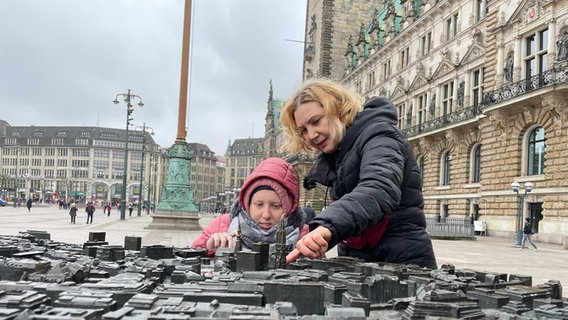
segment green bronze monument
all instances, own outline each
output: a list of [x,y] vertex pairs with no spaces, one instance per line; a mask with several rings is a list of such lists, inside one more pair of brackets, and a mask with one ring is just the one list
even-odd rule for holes
[[168,160],[167,179],[162,194],[161,198],[152,217],[154,221],[146,228],[153,229],[188,230],[202,230],[199,221],[199,212],[193,202],[193,192],[190,187],[190,152],[188,148],[187,149],[185,123],[187,108],[188,77],[189,65],[189,45],[191,10],[191,0],[186,0],[185,3],[181,68],[180,91],[178,121],[176,141],[167,153]]

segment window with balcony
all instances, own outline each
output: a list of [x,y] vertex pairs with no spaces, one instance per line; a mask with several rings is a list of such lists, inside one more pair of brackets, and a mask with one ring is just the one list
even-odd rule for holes
[[453,109],[453,103],[454,95],[453,97],[454,87],[454,82],[452,81],[442,85],[442,115],[445,116],[452,113]]
[[427,94],[423,94],[419,96],[418,95],[417,102],[418,107],[417,118],[417,125],[420,125],[424,123],[426,118],[428,100],[427,99]]
[[525,38],[525,46],[524,69],[525,79],[531,79],[532,77],[544,72],[547,70],[548,46],[548,29],[545,29],[530,35]]
[[406,104],[402,103],[402,104],[397,105],[397,115],[398,117],[397,124],[399,128],[404,128],[406,111]]
[[472,82],[471,92],[472,106],[478,106],[481,104],[484,90],[483,89],[483,84],[484,70],[482,69],[478,69],[473,71],[472,75],[472,79],[471,84]]

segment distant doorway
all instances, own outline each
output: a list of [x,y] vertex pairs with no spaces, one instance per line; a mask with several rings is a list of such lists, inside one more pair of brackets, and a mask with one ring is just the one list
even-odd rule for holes
[[539,223],[542,219],[543,221],[542,208],[542,203],[529,203],[529,212],[532,225],[536,232],[537,234],[539,231]]

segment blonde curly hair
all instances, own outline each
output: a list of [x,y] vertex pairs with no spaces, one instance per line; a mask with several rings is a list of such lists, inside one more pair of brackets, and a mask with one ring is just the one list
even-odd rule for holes
[[281,111],[280,121],[285,132],[285,141],[280,150],[292,154],[300,152],[308,153],[317,150],[304,139],[302,134],[296,125],[294,113],[299,105],[310,102],[317,102],[322,106],[325,115],[330,125],[330,139],[333,143],[338,145],[343,138],[346,130],[353,122],[358,112],[362,111],[362,99],[359,95],[344,87],[340,84],[336,82],[324,79],[312,79],[305,82],[302,86],[285,104]]

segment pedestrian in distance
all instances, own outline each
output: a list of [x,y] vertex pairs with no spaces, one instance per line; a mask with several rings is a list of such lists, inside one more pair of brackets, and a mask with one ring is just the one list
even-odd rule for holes
[[538,250],[537,246],[535,245],[531,238],[533,233],[534,233],[534,229],[533,226],[530,221],[530,218],[525,218],[525,222],[523,230],[523,236],[519,250],[520,250],[524,249],[525,241],[528,241],[533,247],[534,251]]
[[92,224],[93,220],[93,216],[95,211],[95,206],[91,203],[93,202],[89,202],[86,207],[85,211],[87,212],[87,220],[86,224]]
[[397,112],[392,102],[383,97],[372,97],[363,104],[362,98],[336,82],[320,79],[314,79],[307,82],[288,100],[282,109],[280,119],[285,131],[285,142],[282,149],[290,154],[319,152],[316,160],[306,177],[308,186],[319,183],[330,188],[331,203],[309,223],[310,233],[298,241],[295,249],[287,257],[287,262],[291,262],[302,256],[309,258],[322,258],[327,250],[337,245],[338,255],[356,257],[368,261],[413,264],[434,269],[437,265],[423,210],[423,199],[420,172],[409,141],[397,125]]
[[107,216],[110,217],[111,210],[111,206],[110,203],[107,203],[106,206]]
[[32,199],[30,198],[29,198],[26,203],[26,206],[28,210],[28,212],[31,212],[32,203]]
[[249,251],[253,244],[261,242],[268,243],[271,252],[273,251],[280,219],[285,219],[286,244],[289,250],[293,249],[297,241],[308,232],[303,211],[299,206],[299,186],[296,172],[290,164],[281,158],[268,158],[260,163],[246,179],[241,188],[239,197],[232,207],[229,214],[223,214],[218,216],[208,224],[201,234],[191,245],[195,248],[207,248],[209,257],[213,257],[217,249],[221,247],[234,247],[238,230],[240,226],[242,248]]
[[311,201],[307,201],[305,204],[305,207],[304,205],[303,210],[306,216],[306,220],[305,223],[308,224],[315,216],[315,211],[312,206],[312,202]]
[[129,211],[129,216],[131,216],[133,211],[133,207],[132,203],[129,203],[128,209]]
[[76,223],[76,218],[78,209],[77,206],[73,203],[71,206],[69,213],[69,214],[71,218],[71,223],[74,224]]

